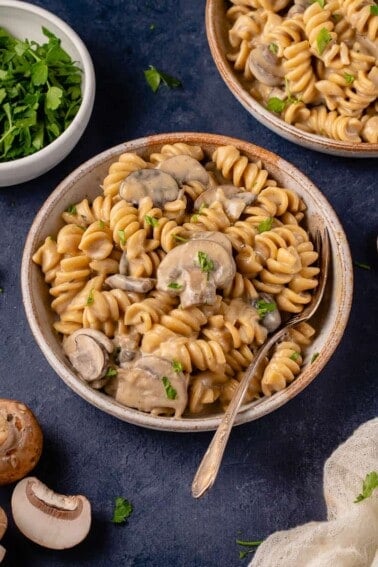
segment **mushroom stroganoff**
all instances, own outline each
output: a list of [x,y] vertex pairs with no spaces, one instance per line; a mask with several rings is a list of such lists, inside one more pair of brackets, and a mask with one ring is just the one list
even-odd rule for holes
[[375,0],[231,0],[227,5],[228,37],[229,43],[227,57],[234,68],[243,78],[249,94],[269,110],[279,115],[286,122],[304,131],[341,141],[378,143],[378,65],[378,9]]
[[[292,189],[278,186],[259,162],[250,161],[233,146],[218,147],[211,155],[205,155],[201,147],[182,143],[164,145],[158,153],[151,153],[147,161],[135,153],[125,153],[111,166],[103,184],[103,193],[91,203],[86,199],[69,207],[62,215],[65,224],[54,238],[49,236],[32,257],[40,265],[53,298],[51,306],[58,316],[53,328],[63,336],[63,348],[77,374],[93,388],[101,389],[124,405],[157,415],[180,416],[218,411],[228,405],[243,373],[253,359],[256,351],[281,323],[281,319],[298,312],[311,300],[311,290],[317,286],[318,267],[313,266],[318,256],[306,230],[300,224],[304,216],[305,204]],[[244,402],[282,390],[300,373],[305,349],[315,331],[309,324],[302,323],[287,332],[283,341],[276,345],[260,372],[252,380]]]

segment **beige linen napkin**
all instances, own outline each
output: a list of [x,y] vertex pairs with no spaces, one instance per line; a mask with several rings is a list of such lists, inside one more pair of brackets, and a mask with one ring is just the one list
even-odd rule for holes
[[249,567],[378,567],[378,489],[374,490],[370,497],[355,504],[356,497],[361,493],[363,482],[367,474],[378,470],[378,417],[360,426],[348,440],[335,450],[325,464],[324,471],[324,495],[327,507],[328,522],[311,522],[287,531],[276,532],[267,538],[259,547]]

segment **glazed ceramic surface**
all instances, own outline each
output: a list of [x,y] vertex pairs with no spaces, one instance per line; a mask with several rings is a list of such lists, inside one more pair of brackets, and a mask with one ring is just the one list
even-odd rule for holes
[[0,163],[0,187],[4,187],[19,184],[35,178],[50,170],[67,156],[80,139],[89,121],[93,108],[95,93],[95,76],[93,64],[89,53],[85,45],[75,31],[59,18],[46,10],[28,3],[16,0],[0,0],[0,25],[19,39],[28,39],[43,43],[48,39],[42,34],[42,27],[45,27],[61,39],[61,45],[82,70],[82,103],[79,110],[71,124],[56,140],[32,155],[12,161]]
[[206,28],[208,40],[212,56],[220,74],[227,86],[236,98],[253,117],[275,133],[292,142],[310,149],[334,155],[359,158],[378,157],[378,143],[353,143],[333,140],[325,137],[305,132],[283,121],[280,117],[266,109],[249,94],[248,85],[243,78],[242,73],[236,72],[226,57],[231,48],[228,42],[228,31],[230,24],[226,17],[227,4],[226,0],[207,0],[206,11]]
[[[27,239],[22,260],[22,294],[27,317],[35,339],[52,367],[68,386],[91,404],[120,419],[138,425],[154,429],[188,432],[214,430],[220,422],[221,414],[177,419],[155,416],[123,406],[107,395],[93,389],[76,376],[64,354],[59,337],[53,331],[54,314],[50,308],[51,297],[39,267],[32,262],[32,255],[48,235],[55,235],[62,225],[61,214],[69,205],[87,197],[90,201],[102,192],[100,186],[111,163],[123,152],[135,152],[146,158],[153,152],[158,152],[163,145],[179,142],[200,145],[208,156],[219,146],[232,144],[251,160],[261,160],[263,165],[280,185],[295,190],[304,200],[307,206],[307,228],[311,233],[318,227],[326,226],[329,232],[332,253],[331,270],[324,300],[312,323],[317,332],[310,352],[306,357],[301,375],[284,390],[268,398],[262,398],[242,408],[235,422],[239,424],[257,419],[273,411],[290,400],[306,387],[319,373],[329,360],[341,339],[349,317],[353,288],[351,259],[347,240],[342,227],[334,211],[322,193],[295,167],[275,154],[255,145],[233,138],[218,135],[199,133],[177,133],[158,135],[134,140],[106,150],[79,167],[60,183],[44,204],[34,220]],[[311,357],[314,352],[320,353],[315,362],[311,363]]]

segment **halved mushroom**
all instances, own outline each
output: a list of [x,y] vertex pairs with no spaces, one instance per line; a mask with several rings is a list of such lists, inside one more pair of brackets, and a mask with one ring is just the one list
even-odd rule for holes
[[108,366],[109,354],[113,352],[113,342],[101,332],[93,329],[79,329],[63,340],[63,348],[71,363],[83,379],[88,382],[93,382],[104,377]]
[[208,189],[198,196],[194,204],[194,209],[198,211],[202,205],[209,205],[214,202],[219,202],[223,204],[224,209],[229,217],[233,220],[238,220],[246,206],[254,202],[256,196],[248,191],[244,191],[240,188],[230,185],[222,185]]
[[106,279],[105,282],[108,286],[114,289],[122,289],[122,290],[140,293],[146,293],[154,288],[156,283],[156,280],[152,278],[142,277],[140,278],[128,276],[121,274],[114,274]]
[[[6,531],[8,523],[7,517],[3,509],[0,506],[0,542],[3,537]],[[0,545],[0,564],[4,558],[6,551],[4,547]]]
[[13,518],[19,530],[30,540],[44,547],[51,549],[68,549],[80,543],[88,534],[91,524],[91,506],[87,498],[81,495],[68,496],[55,493],[35,477],[27,477],[17,484],[12,495],[11,503]]
[[175,418],[181,417],[187,404],[187,380],[183,372],[175,372],[171,361],[155,355],[141,357],[131,369],[119,370],[116,377],[112,378],[105,388],[106,392],[113,397],[120,403],[126,406],[157,415],[174,413]]
[[191,181],[197,181],[205,185],[207,185],[209,181],[209,175],[205,168],[195,159],[188,155],[177,155],[160,162],[159,166],[159,170],[167,173],[175,179],[180,186]]
[[261,324],[267,329],[268,333],[274,332],[281,324],[281,315],[279,311],[273,296],[269,294],[265,293],[260,293],[260,296],[252,302],[252,305],[262,313]]
[[38,462],[41,455],[43,443],[43,434],[38,422],[31,410],[24,404],[18,401],[6,399],[0,399],[0,485],[8,484],[20,479],[30,472]]
[[[231,284],[236,272],[236,267],[231,251],[231,244],[228,250],[224,242],[220,243],[218,239],[209,239],[197,237],[188,242],[173,249],[164,257],[157,270],[157,289],[170,292],[180,296],[181,304],[183,308],[195,305],[208,304],[213,305],[216,301],[216,288],[222,289]],[[223,239],[228,239],[222,234]]]
[[270,51],[268,45],[261,44],[252,50],[249,56],[248,63],[251,71],[257,80],[266,85],[273,86],[281,85],[285,74],[282,63],[275,54]]
[[166,202],[174,201],[177,197],[179,192],[179,188],[177,183],[173,176],[163,171],[156,169],[141,169],[131,173],[121,184],[119,191],[120,197],[135,205],[139,204],[141,199],[148,196],[152,199],[154,205],[161,207]]

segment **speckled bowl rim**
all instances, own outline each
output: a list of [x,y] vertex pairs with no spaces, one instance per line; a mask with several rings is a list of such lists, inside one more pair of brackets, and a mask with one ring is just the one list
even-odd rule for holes
[[126,152],[138,152],[154,145],[172,144],[184,141],[189,144],[198,144],[204,147],[214,145],[233,145],[241,151],[252,155],[266,164],[279,168],[292,178],[298,181],[315,196],[319,214],[326,211],[329,232],[335,236],[334,242],[337,249],[337,257],[341,267],[342,281],[338,282],[340,286],[340,295],[337,306],[337,320],[319,356],[313,364],[307,366],[304,372],[284,390],[269,397],[256,401],[238,414],[235,425],[255,420],[275,410],[297,395],[319,374],[331,357],[342,337],[348,320],[351,307],[353,288],[353,274],[352,263],[347,239],[335,212],[325,197],[306,176],[294,166],[268,150],[238,139],[216,134],[184,132],[153,135],[126,142],[104,151],[81,165],[60,183],[45,202],[32,223],[25,245],[21,268],[21,283],[23,302],[29,324],[36,341],[49,363],[61,379],[76,393],[95,407],[124,421],[147,428],[178,432],[192,432],[213,430],[218,428],[222,415],[205,417],[178,419],[154,416],[123,406],[105,394],[92,389],[81,381],[51,350],[45,337],[46,333],[53,334],[52,329],[42,329],[33,301],[33,294],[30,286],[32,270],[38,270],[31,257],[41,242],[41,232],[44,222],[59,201],[61,194],[69,191],[77,181],[93,171],[101,164]]
[[324,153],[346,157],[365,158],[378,157],[378,143],[363,142],[356,144],[349,142],[338,141],[305,132],[285,122],[280,118],[265,108],[251,96],[243,85],[239,77],[230,64],[222,47],[221,32],[218,20],[221,13],[220,5],[224,6],[224,0],[207,0],[205,14],[206,32],[211,53],[216,66],[222,78],[234,96],[253,117],[275,133],[292,142],[316,151]]

